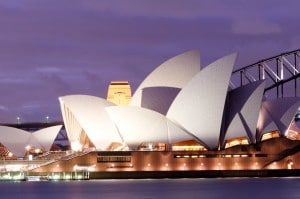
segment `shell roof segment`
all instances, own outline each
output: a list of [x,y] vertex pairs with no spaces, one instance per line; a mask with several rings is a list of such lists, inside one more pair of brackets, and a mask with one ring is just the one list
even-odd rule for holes
[[172,141],[182,140],[186,140],[191,139],[191,136],[186,133],[170,121],[163,115],[157,112],[147,109],[138,107],[128,106],[116,106],[105,108],[106,110],[117,127],[121,136],[126,144],[131,148],[135,148],[140,144],[144,142],[160,142],[168,144],[171,144]]
[[184,128],[204,142],[208,148],[216,148],[218,144],[218,140],[221,128],[223,111],[230,78],[237,54],[235,53],[224,57],[212,63],[203,69],[194,77],[186,85],[179,93],[173,102],[167,114],[167,117]]
[[[254,143],[255,141],[256,130],[258,118],[259,113],[265,85],[265,81],[258,81],[238,88],[229,92],[228,97],[228,101],[227,106],[225,110],[225,115],[227,115],[223,119],[226,125],[223,130],[226,134],[225,135],[225,139],[230,139],[244,136],[248,136],[249,142]],[[222,146],[224,143],[223,138],[222,140]]]
[[5,126],[0,126],[0,134],[1,132],[0,142],[10,151],[17,157],[23,157],[25,153],[27,145],[28,146],[38,147],[48,151],[49,151],[58,133],[62,126],[60,125],[56,125],[58,126],[54,126],[38,130],[38,131],[32,133],[19,129],[11,127]]
[[139,86],[132,97],[130,105],[135,106],[141,106],[142,96],[142,89],[149,87],[170,87],[181,88],[185,86],[188,81],[195,75],[200,71],[200,54],[199,50],[191,50],[178,55],[169,59],[156,68],[153,72],[149,74]]
[[110,106],[115,106],[109,102],[104,99],[97,97],[85,95],[71,95],[69,96],[65,96],[60,98],[61,105],[64,121],[71,144],[79,141],[82,132],[86,133],[97,149],[104,150],[108,148],[112,142],[122,142],[122,141],[113,123],[104,108]]

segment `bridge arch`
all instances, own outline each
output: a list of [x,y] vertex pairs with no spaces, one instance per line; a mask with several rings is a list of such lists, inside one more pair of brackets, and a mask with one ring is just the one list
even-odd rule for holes
[[[284,97],[300,97],[300,49],[298,49],[293,51],[282,53],[278,55],[268,58],[261,60],[257,62],[233,71],[231,81],[231,86],[234,88],[259,80],[266,80],[266,87],[264,92],[266,96],[281,98]],[[288,87],[288,89],[284,88]]]

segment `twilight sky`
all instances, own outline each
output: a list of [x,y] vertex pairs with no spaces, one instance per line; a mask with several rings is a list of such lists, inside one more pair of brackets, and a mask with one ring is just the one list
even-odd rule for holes
[[201,55],[201,65],[205,66],[216,59],[233,52],[240,52],[235,69],[280,53],[300,48],[300,36],[299,15],[300,1],[296,0],[238,0],[119,0],[0,0],[0,123],[14,123],[18,115],[22,122],[43,122],[48,115],[51,121],[61,120],[58,97],[70,94],[85,94],[106,97],[107,86],[111,80],[128,80],[134,91],[144,78],[155,68],[169,58],[185,51],[193,49],[200,49]]

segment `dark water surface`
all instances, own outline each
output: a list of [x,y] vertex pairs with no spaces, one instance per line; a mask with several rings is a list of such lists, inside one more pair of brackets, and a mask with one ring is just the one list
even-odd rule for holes
[[52,199],[63,199],[67,198],[76,199],[106,198],[135,199],[149,199],[153,198],[176,199],[191,199],[196,198],[219,199],[221,198],[226,199],[238,198],[243,199],[257,199],[261,198],[268,199],[296,199],[300,198],[300,178],[218,178],[216,179],[169,179],[147,180],[100,180],[92,181],[46,182],[0,182],[0,198],[37,199],[41,199],[45,198]]

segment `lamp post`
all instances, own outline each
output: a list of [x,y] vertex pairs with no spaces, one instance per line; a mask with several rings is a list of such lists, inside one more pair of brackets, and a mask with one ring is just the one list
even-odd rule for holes
[[18,115],[18,117],[16,117],[16,123],[19,124],[21,123],[21,119]]
[[50,122],[50,118],[51,117],[47,116],[45,118],[45,123],[49,123]]

